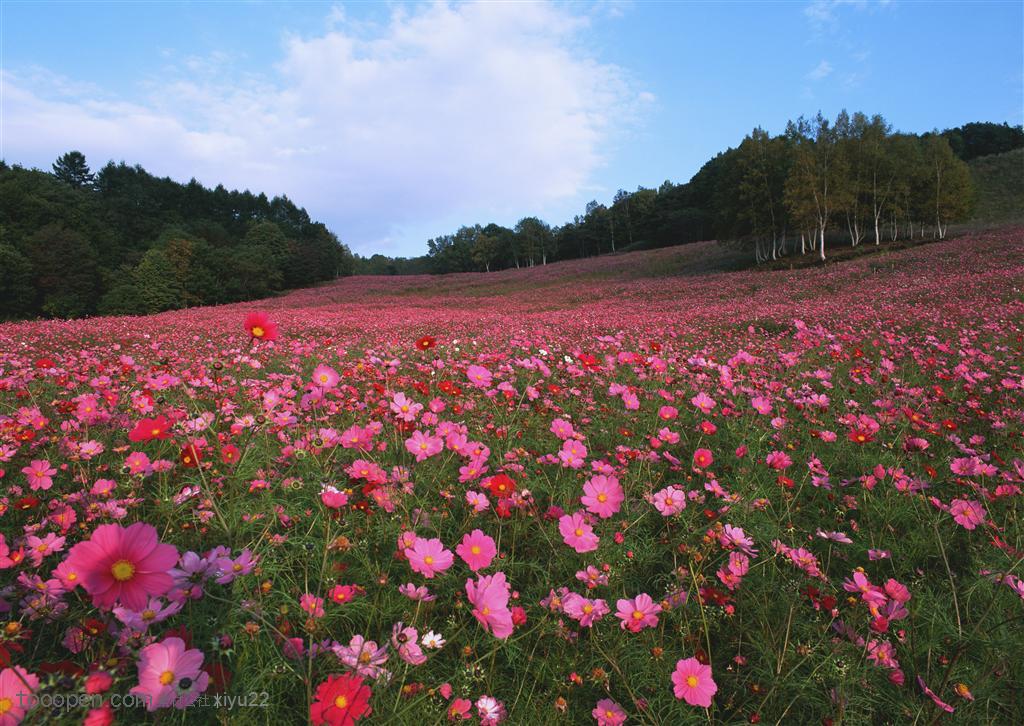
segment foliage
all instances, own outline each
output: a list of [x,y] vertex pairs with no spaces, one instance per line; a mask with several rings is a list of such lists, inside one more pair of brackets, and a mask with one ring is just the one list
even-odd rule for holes
[[[13,266],[4,276],[4,317],[81,316],[98,312],[134,314],[262,297],[289,287],[302,287],[353,273],[354,259],[349,251],[323,224],[311,221],[307,213],[286,198],[226,190],[222,185],[208,190],[193,179],[187,185],[154,177],[138,166],[109,163],[94,175],[80,152],[68,152],[53,164],[53,174],[0,164],[0,227],[3,231],[3,253]],[[26,260],[33,293],[23,290]]]

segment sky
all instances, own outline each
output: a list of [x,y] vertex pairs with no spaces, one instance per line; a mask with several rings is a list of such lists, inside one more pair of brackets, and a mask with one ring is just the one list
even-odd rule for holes
[[62,2],[2,0],[0,15],[0,159],[48,171],[54,159],[71,148],[83,151],[94,171],[110,160],[139,164],[155,175],[288,197],[330,228],[356,253],[412,256],[426,252],[426,240],[471,223],[511,224],[535,214],[555,226],[572,220],[592,198],[607,204],[617,190],[688,181],[707,159],[741,141],[756,125],[779,134],[789,119],[842,110],[882,113],[898,131],[919,132],[977,121],[1024,123],[1024,3],[815,0],[808,2],[437,2]]

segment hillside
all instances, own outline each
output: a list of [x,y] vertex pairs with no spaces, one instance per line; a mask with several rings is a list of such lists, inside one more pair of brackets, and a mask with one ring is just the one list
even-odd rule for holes
[[1000,154],[995,154],[974,159],[968,162],[975,187],[975,205],[972,218],[976,220],[991,221],[1018,219],[1024,217],[1024,147]]
[[[591,723],[592,713],[629,713],[629,724],[910,722],[955,709],[958,723],[1023,723],[1022,559],[1024,227],[982,233],[800,270],[709,270],[728,263],[729,249],[708,243],[484,274],[350,278],[264,300],[148,315],[0,324],[0,562],[9,612],[0,649],[28,683],[94,684],[97,653],[111,671],[91,708],[152,682],[182,703],[205,696],[188,723],[254,722],[208,707],[222,693],[265,703],[255,722],[288,724],[359,692],[374,724],[441,724],[480,702],[508,714],[507,723]],[[676,687],[688,671],[713,680],[714,691],[699,702]],[[167,652],[191,664],[161,670]],[[63,720],[82,723],[84,705]]]

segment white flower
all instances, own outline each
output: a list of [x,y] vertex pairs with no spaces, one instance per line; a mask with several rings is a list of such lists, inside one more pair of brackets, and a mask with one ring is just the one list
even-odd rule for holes
[[427,648],[434,649],[439,649],[443,647],[446,642],[442,636],[431,630],[422,636],[422,645]]

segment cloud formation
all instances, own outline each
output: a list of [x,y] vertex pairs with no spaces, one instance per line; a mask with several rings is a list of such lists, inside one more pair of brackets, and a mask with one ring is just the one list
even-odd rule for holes
[[149,79],[139,97],[129,100],[110,97],[103,90],[53,76],[38,68],[3,72],[4,153],[8,161],[44,165],[68,148],[81,149],[95,166],[110,158],[141,164],[151,172],[183,180],[195,175],[201,182],[288,195],[333,229],[357,251],[422,252],[424,239],[402,239],[402,230],[463,214],[504,216],[529,213],[550,203],[575,197],[588,183],[611,139],[635,120],[639,111],[653,100],[622,68],[594,59],[581,44],[589,20],[561,6],[537,3],[484,3],[453,6],[442,3],[414,8],[398,7],[382,27],[349,22],[343,12],[331,10],[322,33],[314,37],[286,36],[275,72],[267,77],[237,73],[223,54],[186,59],[159,79]]

